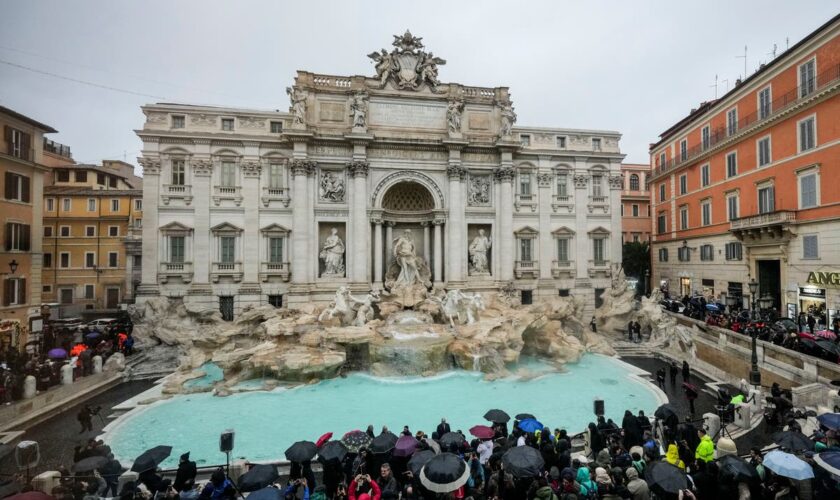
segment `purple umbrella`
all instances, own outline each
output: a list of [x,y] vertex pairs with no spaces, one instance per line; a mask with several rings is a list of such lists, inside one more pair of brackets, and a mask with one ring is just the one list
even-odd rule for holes
[[51,359],[64,359],[68,357],[67,351],[61,348],[54,348],[47,352],[47,357]]
[[396,457],[408,457],[414,454],[419,443],[413,436],[405,435],[399,438],[396,443],[392,455]]

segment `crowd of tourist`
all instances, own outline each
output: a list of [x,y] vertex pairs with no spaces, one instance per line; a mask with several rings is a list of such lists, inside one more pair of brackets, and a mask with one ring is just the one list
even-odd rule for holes
[[[812,438],[802,435],[797,447],[764,453],[761,449],[739,450],[746,455],[741,459],[733,441],[723,436],[717,442],[689,417],[681,420],[669,405],[662,406],[654,418],[626,411],[620,425],[600,415],[581,435],[571,436],[563,429],[544,426],[531,415],[521,414],[512,420],[502,410],[491,410],[486,416],[491,425],[476,425],[465,434],[442,419],[431,434],[404,428],[397,436],[384,427],[377,435],[373,428],[351,431],[335,440],[330,432],[316,442],[297,442],[285,452],[291,463],[290,473],[281,482],[275,465],[255,465],[237,481],[230,480],[222,466],[213,472],[208,482],[197,481],[197,467],[187,452],[182,455],[175,478],[164,479],[157,466],[172,451],[151,450],[135,460],[131,469],[139,473],[137,480],[126,483],[117,493],[117,479],[124,470],[103,443],[91,440],[86,447],[76,450],[77,476],[62,468],[62,484],[52,492],[56,498],[66,500],[95,500],[116,495],[120,498],[223,500],[252,496],[252,500],[323,500],[457,499],[554,500],[654,500],[658,499],[735,500],[826,500],[840,498],[839,457],[840,414],[834,414]],[[793,473],[790,465],[778,466],[778,454],[803,465]],[[95,469],[77,466],[93,457],[103,457]],[[791,419],[789,433],[799,433],[798,424]],[[581,451],[579,437],[586,443]]]
[[104,361],[117,351],[129,356],[133,351],[134,339],[132,335],[133,325],[129,319],[116,322],[100,331],[93,330],[85,326],[72,330],[67,328],[57,329],[46,328],[41,341],[34,353],[9,346],[6,350],[0,352],[0,403],[8,404],[24,398],[24,382],[27,376],[35,377],[37,391],[44,391],[61,383],[61,368],[68,364],[73,365],[73,379],[93,374],[93,357],[100,356]]

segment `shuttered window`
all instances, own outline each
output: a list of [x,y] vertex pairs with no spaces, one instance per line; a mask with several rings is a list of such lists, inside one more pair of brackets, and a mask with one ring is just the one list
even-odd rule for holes
[[803,245],[803,259],[819,259],[818,235],[805,235],[802,237]]
[[26,224],[14,223],[6,223],[5,244],[5,249],[8,251],[31,251],[31,226]]
[[25,160],[31,160],[31,135],[16,129],[7,125],[4,130],[4,137],[7,147],[7,152],[12,156]]
[[4,280],[3,295],[3,303],[5,306],[27,304],[26,295],[26,278],[12,278]]
[[812,117],[799,122],[799,139],[800,151],[806,151],[814,148],[816,143],[815,132],[815,119]]
[[565,238],[561,238],[557,240],[557,260],[560,262],[565,262],[569,261],[569,254],[568,250],[569,246],[569,240]]
[[6,200],[14,200],[29,203],[31,199],[31,183],[29,177],[6,171],[4,180],[5,182],[4,194]]
[[800,177],[800,208],[811,208],[817,206],[817,189],[816,174],[811,174]]
[[740,242],[731,242],[726,244],[725,249],[725,256],[726,260],[742,260],[742,247]]

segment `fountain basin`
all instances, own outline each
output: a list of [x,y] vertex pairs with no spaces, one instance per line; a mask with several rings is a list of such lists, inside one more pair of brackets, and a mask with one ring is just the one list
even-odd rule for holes
[[376,377],[361,373],[296,387],[234,394],[228,397],[215,397],[208,393],[180,395],[134,409],[107,426],[103,438],[122,462],[127,465],[144,450],[160,444],[173,445],[173,454],[162,466],[174,467],[180,454],[187,451],[201,464],[223,464],[225,457],[218,450],[218,435],[230,427],[236,430],[236,445],[232,457],[246,457],[252,461],[280,460],[286,447],[299,440],[314,440],[329,430],[339,435],[372,424],[379,430],[383,424],[396,432],[406,425],[413,431],[422,429],[430,433],[442,417],[446,417],[453,428],[465,431],[474,425],[484,423],[482,416],[490,407],[502,408],[512,415],[519,412],[534,413],[546,426],[567,428],[572,434],[580,431],[593,419],[592,402],[596,396],[605,400],[607,416],[619,421],[625,409],[652,411],[667,398],[652,385],[636,376],[641,371],[614,358],[598,355],[585,355],[578,363],[567,365],[563,374],[549,364],[529,359],[509,368],[516,376],[488,381],[479,373],[458,370],[445,372],[433,377]]

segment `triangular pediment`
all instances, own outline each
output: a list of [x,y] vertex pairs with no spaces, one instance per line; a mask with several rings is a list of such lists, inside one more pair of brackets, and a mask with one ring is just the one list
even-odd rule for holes
[[211,228],[211,231],[215,233],[238,233],[242,232],[242,229],[232,224],[227,222],[222,223],[217,225]]
[[599,226],[589,231],[588,234],[593,235],[607,235],[611,234],[609,230],[601,226]]
[[291,231],[278,223],[273,223],[269,225],[264,227],[259,230],[263,233],[268,233],[287,234]]
[[172,222],[160,227],[160,231],[169,233],[180,232],[191,232],[193,229],[179,222]]
[[563,226],[554,230],[551,234],[555,236],[556,237],[567,237],[576,235],[575,231],[574,231],[567,227]]
[[530,226],[526,226],[521,228],[514,232],[514,235],[518,237],[534,237],[538,235],[539,231],[534,228]]

